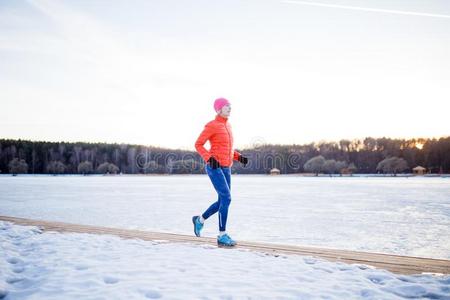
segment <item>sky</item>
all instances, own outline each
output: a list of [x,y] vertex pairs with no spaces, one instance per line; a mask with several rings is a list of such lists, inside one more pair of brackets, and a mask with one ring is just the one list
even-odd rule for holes
[[293,144],[371,137],[412,138],[450,136],[448,116],[450,95],[450,2],[446,0],[366,0],[276,1],[269,0],[115,1],[99,0],[57,1],[50,0],[12,1],[0,0],[0,138],[16,138],[36,140],[129,143],[192,150],[196,139],[206,123],[215,117],[214,98],[225,97],[232,103],[230,120],[237,149],[264,143]]

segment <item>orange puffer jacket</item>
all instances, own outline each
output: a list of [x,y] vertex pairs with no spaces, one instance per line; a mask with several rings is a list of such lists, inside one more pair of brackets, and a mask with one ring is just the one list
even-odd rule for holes
[[[230,124],[227,118],[217,115],[215,119],[207,123],[194,144],[197,151],[202,157],[207,162],[212,155],[219,163],[223,167],[231,167],[233,163],[233,159],[238,160],[240,153],[233,149],[233,137]],[[209,152],[203,145],[209,140],[211,146]]]

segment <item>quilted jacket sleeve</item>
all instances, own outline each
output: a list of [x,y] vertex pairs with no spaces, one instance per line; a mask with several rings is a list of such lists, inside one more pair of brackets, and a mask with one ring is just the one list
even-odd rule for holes
[[241,155],[238,151],[234,150],[233,159],[237,161]]
[[213,126],[210,123],[206,124],[203,130],[200,134],[195,143],[195,148],[197,151],[205,161],[206,163],[211,156],[210,152],[204,147],[204,145],[214,133],[214,129]]

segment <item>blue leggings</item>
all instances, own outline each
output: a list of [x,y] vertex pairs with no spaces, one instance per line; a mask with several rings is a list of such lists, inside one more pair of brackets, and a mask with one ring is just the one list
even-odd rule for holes
[[219,231],[225,231],[226,229],[228,210],[231,200],[231,171],[229,167],[222,167],[215,169],[213,169],[207,164],[205,168],[208,175],[218,195],[218,200],[209,207],[202,215],[205,220],[217,212],[219,216]]

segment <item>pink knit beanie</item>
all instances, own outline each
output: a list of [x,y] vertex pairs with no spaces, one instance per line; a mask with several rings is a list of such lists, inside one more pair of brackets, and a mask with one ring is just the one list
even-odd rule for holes
[[230,104],[230,103],[227,99],[223,98],[219,98],[214,101],[214,108],[217,113],[220,109],[221,109],[226,105]]

